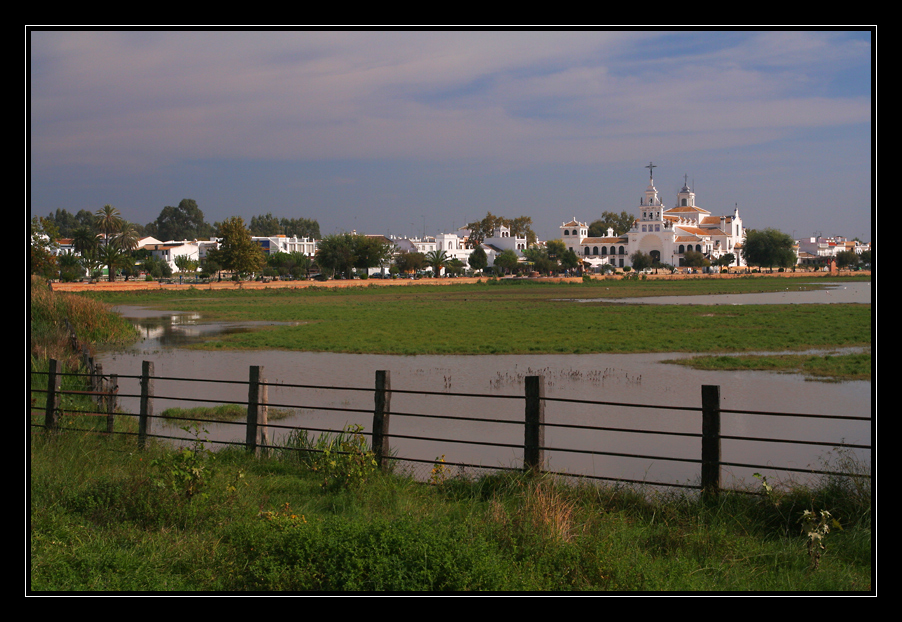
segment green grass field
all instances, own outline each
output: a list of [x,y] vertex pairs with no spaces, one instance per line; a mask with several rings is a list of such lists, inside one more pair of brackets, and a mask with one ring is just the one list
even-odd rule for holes
[[[210,349],[269,349],[394,354],[506,354],[626,352],[714,352],[787,351],[869,345],[871,340],[871,306],[854,304],[823,305],[666,306],[626,305],[611,302],[622,297],[784,291],[788,280],[777,278],[669,281],[597,281],[587,284],[486,283],[469,285],[249,290],[120,293],[94,294],[107,303],[155,306],[162,309],[200,312],[207,320],[301,322],[295,326],[275,326],[257,331],[218,337],[195,347]],[[817,281],[792,280],[793,287],[819,288]],[[594,299],[598,302],[576,303],[566,299]]]

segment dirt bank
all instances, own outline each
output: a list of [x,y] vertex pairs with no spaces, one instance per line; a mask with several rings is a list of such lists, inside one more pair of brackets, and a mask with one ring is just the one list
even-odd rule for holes
[[[199,289],[217,290],[275,288],[342,287],[394,286],[447,285],[474,283],[486,280],[475,278],[431,278],[429,279],[385,279],[310,281],[219,281],[207,283],[170,282],[142,281],[100,281],[93,283],[68,283],[54,282],[51,287],[55,291],[126,291]],[[763,277],[806,278],[832,277],[839,275],[870,275],[870,271],[832,273],[828,272],[816,272],[799,271],[795,272],[748,274],[741,272],[709,275],[697,274],[652,274],[646,275],[648,279],[672,280]],[[544,282],[579,283],[581,278],[540,277],[529,280]],[[592,277],[599,280],[618,280],[623,278],[622,274],[603,277]]]

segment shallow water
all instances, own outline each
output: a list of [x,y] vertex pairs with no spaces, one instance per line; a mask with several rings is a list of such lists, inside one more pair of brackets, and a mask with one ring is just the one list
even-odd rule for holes
[[[270,408],[291,410],[292,415],[275,425],[338,429],[352,422],[371,429],[372,391],[339,391],[322,388],[297,389],[286,385],[373,388],[376,370],[389,370],[393,391],[510,395],[519,399],[502,399],[393,393],[391,434],[440,438],[441,442],[392,438],[392,446],[400,457],[432,461],[443,454],[446,461],[491,466],[518,466],[522,460],[522,449],[456,443],[451,440],[523,444],[523,425],[477,422],[478,417],[523,422],[524,377],[543,375],[546,389],[546,423],[699,433],[701,414],[693,411],[579,404],[554,401],[561,398],[700,408],[702,385],[720,385],[723,409],[817,414],[870,416],[872,404],[870,382],[827,383],[806,381],[802,376],[768,372],[702,371],[660,362],[687,354],[643,354],[420,356],[364,355],[284,351],[208,352],[178,348],[181,339],[203,339],[215,330],[251,330],[254,326],[204,324],[196,317],[165,313],[168,320],[144,331],[148,338],[126,351],[99,354],[105,373],[139,376],[143,360],[155,363],[155,413],[172,406],[192,407],[199,404],[171,398],[188,394],[194,399],[246,402],[249,366],[261,366],[269,387]],[[755,415],[723,414],[722,435],[745,436],[870,445],[871,423]],[[547,426],[546,447],[625,453],[699,460],[700,439],[636,433],[577,430]],[[656,482],[696,483],[700,465],[663,459],[590,456],[548,449],[545,456],[551,470]],[[766,473],[773,482],[777,467],[817,468],[830,447],[764,442],[723,440],[723,461],[775,467],[726,467],[725,480],[749,480],[755,471]],[[230,424],[205,424],[210,440],[243,442],[243,427]],[[406,417],[398,413],[440,414],[464,417],[465,421]],[[122,378],[120,393],[138,395],[137,380]],[[155,432],[185,436],[175,425],[155,422]],[[233,384],[168,381],[159,377],[237,381]],[[137,398],[123,398],[123,406],[136,413]],[[326,411],[321,408],[362,409],[364,413]],[[277,442],[286,430],[272,429],[271,436]],[[870,451],[858,451],[859,458],[869,462]],[[137,314],[134,309],[121,309],[128,318]]]
[[[773,292],[687,296],[657,296],[624,298],[604,300],[610,302],[637,304],[679,305],[735,305],[758,304],[829,304],[850,303],[871,304],[871,282],[839,283],[829,283],[827,288],[811,290],[803,289],[806,285],[799,285],[789,282],[783,291]],[[598,299],[574,299],[573,302],[598,302]]]

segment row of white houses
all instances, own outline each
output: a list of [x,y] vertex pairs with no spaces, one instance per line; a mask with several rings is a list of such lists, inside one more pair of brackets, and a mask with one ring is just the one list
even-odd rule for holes
[[[589,237],[589,225],[574,218],[560,226],[563,244],[580,258],[584,269],[598,272],[608,267],[627,268],[632,266],[631,257],[636,251],[641,251],[656,261],[676,267],[684,265],[685,254],[689,251],[699,252],[711,262],[731,254],[733,266],[745,266],[741,251],[745,235],[745,229],[737,205],[731,215],[716,216],[696,204],[696,196],[686,182],[678,193],[674,207],[667,208],[655,187],[652,173],[655,166],[649,162],[649,183],[639,202],[638,215],[629,231],[617,234],[611,229],[602,237]],[[401,238],[393,236],[379,236],[394,244],[397,253],[443,251],[448,259],[458,259],[466,265],[473,249],[467,248],[468,230],[462,229],[455,232],[417,238]],[[210,248],[216,248],[217,240],[161,241],[150,237],[139,241],[139,247],[149,250],[154,256],[166,260],[175,271],[177,257],[184,256],[201,263]],[[861,253],[870,246],[840,238],[818,238],[799,240],[797,250],[800,263],[812,263],[835,254],[841,250],[851,250]],[[527,248],[527,237],[512,235],[510,229],[502,226],[480,245],[486,253],[489,267],[493,265],[495,257],[507,250],[512,250],[524,261],[523,251]],[[312,257],[316,254],[317,240],[279,235],[253,238],[267,254],[299,252]],[[67,252],[64,240],[61,251]],[[370,272],[378,272],[384,268],[375,268]]]

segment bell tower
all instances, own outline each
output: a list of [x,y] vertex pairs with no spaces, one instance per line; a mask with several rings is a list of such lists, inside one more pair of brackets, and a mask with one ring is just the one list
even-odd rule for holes
[[695,193],[688,187],[688,175],[684,175],[684,185],[677,196],[677,207],[695,207]]
[[663,216],[664,205],[654,185],[653,178],[653,168],[658,167],[651,162],[645,168],[649,168],[649,184],[644,194],[644,198],[640,199],[640,209],[641,215],[639,220],[646,221],[656,221],[660,222]]

